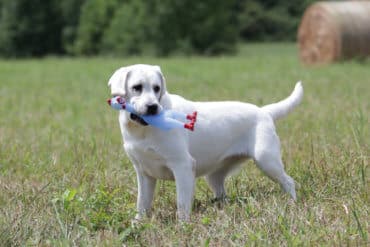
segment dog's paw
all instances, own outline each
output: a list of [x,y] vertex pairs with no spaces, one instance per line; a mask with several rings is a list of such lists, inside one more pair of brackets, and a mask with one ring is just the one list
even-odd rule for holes
[[223,196],[221,197],[216,197],[212,199],[211,198],[211,203],[215,203],[222,202],[227,203],[229,202],[229,198],[227,196]]
[[131,227],[134,228],[140,228],[142,226],[144,219],[144,217],[138,214],[131,220]]
[[211,199],[211,204],[218,206],[216,207],[220,209],[224,206],[224,205],[229,203],[230,201],[228,197],[226,196],[222,196],[224,197],[218,197]]

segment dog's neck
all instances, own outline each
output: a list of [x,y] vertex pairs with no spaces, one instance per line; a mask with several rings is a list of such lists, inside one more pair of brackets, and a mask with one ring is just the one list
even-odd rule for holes
[[143,139],[146,137],[150,127],[148,126],[144,126],[130,119],[130,113],[124,111],[120,111],[120,118],[119,116],[120,121],[121,131],[124,138],[125,139],[129,138],[138,140],[139,139]]
[[131,113],[132,114],[129,114],[130,121],[131,120],[143,126],[147,126],[149,124],[147,123],[139,116],[135,114]]

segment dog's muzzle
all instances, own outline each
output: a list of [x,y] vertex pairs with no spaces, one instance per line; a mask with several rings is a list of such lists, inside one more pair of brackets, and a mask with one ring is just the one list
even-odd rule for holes
[[153,105],[148,105],[147,108],[147,114],[150,115],[156,115],[158,112],[158,108],[159,108],[157,104],[151,104]]
[[[152,105],[147,105],[147,108],[146,115],[154,115],[158,114],[159,107],[158,104],[150,104]],[[140,124],[140,125],[147,126],[148,124],[143,118],[138,115],[131,113],[130,116],[131,120],[132,120]]]

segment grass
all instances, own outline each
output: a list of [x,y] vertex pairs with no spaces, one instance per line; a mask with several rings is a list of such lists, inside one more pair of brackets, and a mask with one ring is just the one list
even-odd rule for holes
[[[209,58],[203,57],[146,58],[48,58],[40,60],[0,60],[0,240],[3,246],[122,246],[173,246],[246,246],[263,245],[286,246],[316,246],[369,245],[370,218],[369,183],[369,155],[370,77],[369,62],[349,62],[320,67],[306,68],[297,59],[295,46],[290,44],[257,44],[242,47],[238,56]],[[212,194],[203,180],[198,180],[192,220],[189,224],[177,224],[175,217],[175,188],[173,182],[161,181],[157,186],[152,216],[139,226],[131,227],[131,220],[135,213],[136,191],[136,180],[133,168],[122,150],[122,145],[116,112],[112,111],[104,101],[110,95],[106,84],[109,77],[116,68],[133,63],[161,64],[170,91],[194,100],[219,100],[234,99],[262,105],[282,99],[291,92],[296,81],[303,80],[305,91],[304,102],[294,113],[276,125],[281,138],[283,157],[287,171],[299,184],[297,204],[292,204],[278,186],[262,175],[252,162],[248,162],[240,173],[227,180],[229,202],[222,206],[212,203]]]

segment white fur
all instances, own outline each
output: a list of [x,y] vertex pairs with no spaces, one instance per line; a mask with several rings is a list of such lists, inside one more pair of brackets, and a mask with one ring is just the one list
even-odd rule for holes
[[[132,103],[138,112],[146,112],[145,106],[152,104],[159,104],[161,109],[172,109],[186,113],[199,112],[194,132],[183,129],[176,129],[166,132],[150,126],[143,126],[131,120],[128,113],[122,110],[119,115],[120,126],[124,142],[124,148],[133,164],[137,174],[138,188],[137,208],[138,212],[137,219],[141,217],[150,211],[155,185],[157,179],[175,180],[177,192],[177,212],[180,220],[188,220],[190,216],[196,177],[204,176],[216,198],[223,198],[226,194],[224,184],[225,179],[230,172],[241,165],[247,158],[252,158],[260,169],[269,177],[280,184],[283,189],[296,201],[295,185],[294,180],[285,173],[280,152],[280,142],[275,130],[274,121],[288,114],[301,100],[303,96],[303,88],[299,81],[292,94],[284,100],[277,103],[261,107],[251,104],[233,101],[221,102],[193,102],[176,95],[170,94],[166,91],[164,79],[159,66],[143,65],[126,66],[116,71],[109,81],[112,95],[120,95]],[[143,90],[139,93],[134,91],[132,87],[138,83],[143,85]],[[153,90],[153,85],[161,85],[161,92],[156,94]]]

